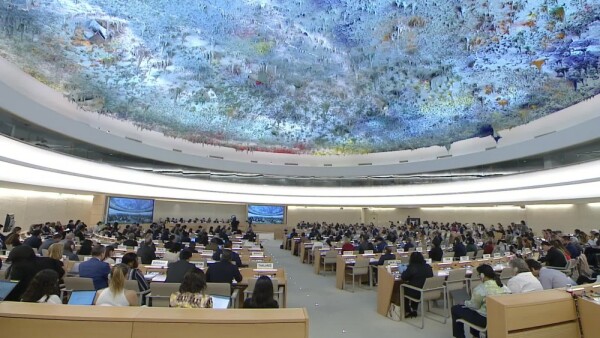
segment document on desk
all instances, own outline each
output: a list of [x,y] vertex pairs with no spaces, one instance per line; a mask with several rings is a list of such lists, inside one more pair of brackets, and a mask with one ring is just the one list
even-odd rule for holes
[[166,274],[159,274],[157,275],[153,278],[152,279],[153,282],[165,282],[166,280]]

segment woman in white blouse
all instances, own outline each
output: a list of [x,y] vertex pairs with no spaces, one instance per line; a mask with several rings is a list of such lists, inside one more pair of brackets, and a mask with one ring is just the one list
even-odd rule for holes
[[530,292],[535,291],[542,291],[543,287],[539,280],[534,276],[530,270],[528,265],[523,259],[519,258],[513,258],[509,263],[510,268],[514,269],[516,275],[508,280],[507,285],[510,290],[513,294]]
[[138,305],[138,298],[136,292],[132,290],[126,290],[125,285],[126,277],[128,274],[129,267],[124,264],[115,264],[111,270],[111,275],[108,288],[98,290],[96,294],[95,305],[106,306],[134,306]]
[[45,269],[38,272],[30,283],[29,286],[23,295],[21,300],[24,302],[40,303],[63,304],[59,296],[60,291],[59,288],[59,276],[57,272],[51,269]]

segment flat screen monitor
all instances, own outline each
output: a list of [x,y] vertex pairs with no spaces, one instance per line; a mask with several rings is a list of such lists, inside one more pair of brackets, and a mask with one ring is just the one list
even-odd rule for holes
[[247,211],[247,218],[254,224],[285,224],[285,206],[277,205],[248,205]]
[[153,223],[154,204],[154,200],[148,199],[140,199],[117,197],[108,197],[107,222],[132,223]]
[[225,296],[221,296],[211,295],[211,296],[213,303],[213,308],[216,309],[226,309],[229,307],[230,299],[230,298]]
[[71,305],[93,305],[94,299],[96,295],[96,291],[73,291],[69,299],[68,304]]
[[17,282],[7,281],[0,281],[0,301],[3,301],[17,285]]

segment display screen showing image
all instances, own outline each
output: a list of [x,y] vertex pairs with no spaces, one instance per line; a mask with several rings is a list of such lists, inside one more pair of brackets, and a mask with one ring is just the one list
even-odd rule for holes
[[107,222],[132,223],[152,223],[154,210],[154,200],[116,197],[109,197],[107,216]]
[[253,224],[283,224],[285,220],[285,206],[261,205],[248,205],[248,220],[251,220]]

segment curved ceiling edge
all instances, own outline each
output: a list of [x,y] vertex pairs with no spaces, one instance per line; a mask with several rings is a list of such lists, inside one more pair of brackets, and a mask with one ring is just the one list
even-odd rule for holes
[[[353,165],[347,164],[326,166],[322,163],[307,165],[295,163],[293,155],[280,157],[274,155],[270,163],[252,163],[241,154],[234,152],[226,158],[200,156],[158,147],[112,134],[71,118],[50,108],[45,95],[33,100],[40,90],[53,91],[24,73],[14,82],[15,71],[3,59],[0,63],[0,78],[10,80],[10,84],[0,80],[0,104],[3,108],[20,117],[31,122],[82,141],[131,155],[189,166],[235,172],[268,174],[269,175],[331,177],[364,176],[420,173],[455,169],[516,159],[575,145],[597,138],[597,131],[600,127],[599,107],[600,95],[578,105],[595,117],[587,121],[581,115],[573,119],[579,124],[546,134],[531,134],[529,139],[505,145],[501,142],[495,147],[482,138],[480,144],[488,147],[473,153],[462,153],[461,145],[468,144],[470,140],[456,142],[449,153],[444,147],[432,147],[420,150],[431,159],[403,162],[403,157],[395,157],[393,153],[384,153],[364,155],[364,157],[341,156],[346,162],[350,158],[357,159]],[[243,162],[232,157],[244,158],[249,162]],[[555,118],[555,114],[546,117],[548,121]],[[500,132],[509,136],[512,130]],[[322,162],[333,162],[330,157]],[[360,162],[362,158],[366,161],[374,160],[368,163]],[[377,164],[379,159],[385,164]],[[296,159],[303,159],[298,154]]]
[[387,187],[337,188],[297,188],[291,189],[287,187],[257,186],[217,182],[199,182],[192,180],[146,173],[83,160],[51,152],[2,137],[0,141],[6,160],[0,160],[0,181],[52,188],[98,193],[200,201],[243,203],[276,203],[296,205],[398,206],[421,206],[532,202],[598,198],[600,193],[600,161],[591,162],[562,168],[498,178],[482,179],[475,183],[463,182],[423,185],[404,188]]

